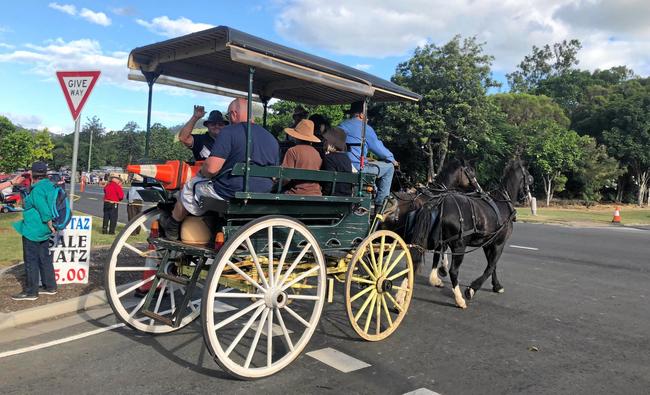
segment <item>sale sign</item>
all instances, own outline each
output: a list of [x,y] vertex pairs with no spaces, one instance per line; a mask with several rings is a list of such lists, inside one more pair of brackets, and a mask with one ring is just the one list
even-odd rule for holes
[[81,283],[88,284],[90,256],[92,221],[92,217],[88,216],[73,216],[66,228],[56,234],[53,238],[50,250],[53,256],[53,262],[55,277],[57,284]]

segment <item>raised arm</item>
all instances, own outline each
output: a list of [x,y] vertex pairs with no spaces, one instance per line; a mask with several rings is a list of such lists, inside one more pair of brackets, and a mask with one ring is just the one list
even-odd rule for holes
[[178,138],[180,142],[189,148],[192,148],[194,140],[192,134],[193,129],[196,122],[204,116],[206,112],[203,106],[195,105],[193,114],[191,117],[179,132]]

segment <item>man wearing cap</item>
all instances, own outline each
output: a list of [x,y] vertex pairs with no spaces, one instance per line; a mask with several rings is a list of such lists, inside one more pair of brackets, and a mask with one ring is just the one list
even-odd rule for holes
[[115,234],[115,231],[117,223],[119,202],[124,199],[124,193],[121,184],[122,182],[120,178],[114,175],[109,175],[109,181],[104,188],[104,198],[103,217],[102,234]]
[[[370,125],[366,125],[366,150],[362,155],[360,146],[363,128],[364,117],[363,110],[363,101],[353,102],[350,109],[346,113],[350,115],[350,118],[342,122],[339,127],[344,130],[347,136],[346,143],[352,144],[348,154],[354,167],[358,170],[360,169],[360,162],[363,155],[364,163],[364,167],[363,171],[377,175],[377,193],[375,199],[375,206],[380,207],[385,198],[389,196],[395,166],[400,166],[392,154],[379,139],[375,131]],[[368,150],[378,157],[378,161],[369,162],[365,156]]]
[[[321,142],[314,134],[314,124],[311,120],[305,119],[299,122],[295,128],[285,128],[284,130],[287,135],[295,141],[296,145],[290,148],[286,153],[281,167],[314,170],[320,170],[322,163],[322,159],[319,152],[310,144]],[[311,195],[319,196],[322,194],[320,184],[316,182],[297,180],[287,182],[286,194]]]
[[[15,300],[36,300],[40,294],[53,295],[57,293],[57,287],[55,279],[52,257],[49,251],[49,239],[54,230],[52,223],[53,216],[52,209],[54,205],[55,193],[55,186],[47,177],[47,164],[43,162],[35,162],[30,169],[33,182],[30,193],[25,197],[23,202],[24,208],[22,220],[13,224],[16,231],[22,236],[23,248],[23,256],[26,278],[26,282],[23,292],[11,297]],[[39,276],[45,288],[39,290]]]
[[[185,183],[171,214],[163,213],[160,218],[160,225],[167,239],[175,240],[179,238],[180,224],[189,214],[197,216],[203,215],[205,211],[198,203],[202,197],[223,200],[231,199],[236,193],[244,190],[244,177],[232,175],[230,171],[237,163],[246,162],[246,154],[247,100],[239,98],[232,101],[227,109],[231,123],[220,132],[215,140],[210,155],[204,162],[198,175]],[[251,153],[250,161],[252,165],[263,166],[277,166],[279,162],[279,148],[278,143],[274,136],[251,120]],[[249,192],[270,192],[273,185],[272,179],[265,177],[249,177]]]
[[205,116],[205,111],[204,107],[195,105],[193,115],[183,127],[179,133],[178,137],[180,142],[192,150],[195,161],[204,160],[209,157],[215,139],[223,127],[230,123],[224,119],[222,112],[215,110],[210,112],[208,119],[202,123],[209,130],[203,134],[193,135],[192,131],[197,121]]

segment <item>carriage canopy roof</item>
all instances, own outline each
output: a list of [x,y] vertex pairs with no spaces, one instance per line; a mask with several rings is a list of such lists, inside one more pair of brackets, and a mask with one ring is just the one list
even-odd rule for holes
[[134,49],[129,55],[128,68],[244,92],[248,90],[249,66],[255,67],[254,92],[264,98],[276,98],[310,104],[344,104],[370,97],[375,101],[419,101],[421,96],[391,82],[345,65],[271,42],[225,26],[221,26]]

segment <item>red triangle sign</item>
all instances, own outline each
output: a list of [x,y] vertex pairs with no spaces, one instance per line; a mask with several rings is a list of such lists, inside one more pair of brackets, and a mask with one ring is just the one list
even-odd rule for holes
[[100,71],[57,71],[56,74],[62,89],[73,118],[76,121],[94,86],[100,75]]

